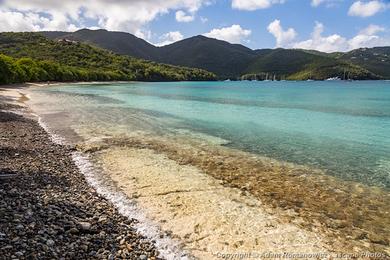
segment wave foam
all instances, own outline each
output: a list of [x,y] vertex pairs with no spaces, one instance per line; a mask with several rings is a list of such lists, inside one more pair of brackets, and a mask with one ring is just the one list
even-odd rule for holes
[[38,119],[38,124],[49,134],[50,138],[55,144],[64,145],[66,144],[65,138],[64,138],[57,134],[52,131],[49,126],[45,124],[40,116],[36,115]]
[[[87,181],[97,192],[112,203],[118,210],[120,214],[130,219],[135,219],[139,222],[135,224],[135,227],[139,233],[147,238],[147,239],[155,241],[155,245],[162,258],[175,260],[178,259],[182,260],[191,259],[189,253],[182,250],[179,243],[168,236],[162,235],[163,234],[157,225],[144,216],[134,201],[132,201],[112,183],[109,179],[104,177],[101,171],[96,169],[94,165],[90,161],[88,156],[80,152],[73,152],[72,158],[76,165]],[[49,134],[51,140],[56,144],[63,145],[67,144],[66,139],[54,132],[43,120],[38,114],[32,114],[37,117],[38,124]]]
[[127,196],[116,187],[111,181],[104,177],[100,170],[97,170],[93,164],[90,161],[88,156],[80,152],[74,152],[72,155],[74,161],[76,165],[85,177],[88,183],[101,195],[115,205],[121,215],[129,218],[139,220],[135,225],[135,227],[140,234],[155,242],[157,249],[162,257],[166,259],[191,259],[188,253],[182,250],[179,243],[167,236],[161,236],[162,233],[158,226],[148,219],[144,215],[137,206],[135,202],[130,200]]

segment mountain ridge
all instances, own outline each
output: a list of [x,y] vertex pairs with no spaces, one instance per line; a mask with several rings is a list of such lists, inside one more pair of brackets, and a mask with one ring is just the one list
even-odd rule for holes
[[[115,80],[138,81],[180,81],[215,80],[215,75],[207,71],[191,68],[181,67],[143,60],[128,56],[117,54],[109,50],[70,40],[52,40],[39,34],[30,32],[16,33],[0,33],[0,84],[43,81],[110,81]],[[62,34],[57,31],[57,35]]]
[[[390,47],[361,48],[347,52],[326,53],[314,50],[292,49],[259,49],[253,50],[240,44],[232,44],[228,42],[199,35],[184,39],[165,46],[157,47],[129,33],[121,32],[112,32],[102,29],[96,30],[82,29],[75,32],[39,32],[52,39],[68,39],[87,43],[121,54],[167,64],[203,69],[214,73],[221,79],[261,78],[268,74],[274,75],[279,79],[292,79],[296,80],[315,79],[322,80],[327,78],[354,79],[390,79]],[[380,56],[376,54],[380,49]]]

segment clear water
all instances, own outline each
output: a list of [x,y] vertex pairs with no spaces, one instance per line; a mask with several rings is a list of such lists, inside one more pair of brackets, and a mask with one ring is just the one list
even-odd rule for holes
[[390,81],[338,82],[286,82],[199,82],[153,83],[76,84],[38,89],[37,91],[53,97],[61,97],[65,105],[72,106],[73,112],[94,120],[108,123],[112,126],[116,124],[140,124],[144,117],[156,119],[147,121],[148,127],[158,129],[162,131],[170,129],[184,129],[221,138],[229,141],[228,146],[285,161],[322,169],[328,174],[348,180],[352,180],[371,185],[390,188]]

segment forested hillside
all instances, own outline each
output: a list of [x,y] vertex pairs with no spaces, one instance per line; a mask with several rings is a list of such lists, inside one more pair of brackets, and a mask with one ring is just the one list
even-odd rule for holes
[[314,79],[321,80],[329,78],[352,79],[390,79],[390,47],[363,48],[344,53],[327,53],[311,50],[289,49],[268,49],[252,50],[240,44],[231,44],[227,42],[202,36],[197,36],[186,39],[161,47],[157,47],[131,34],[122,32],[112,32],[104,30],[93,30],[83,29],[72,33],[58,32],[40,32],[51,39],[65,39],[81,41],[113,51],[113,52],[169,64],[198,68],[215,73],[219,79],[274,79],[282,79],[301,80]]
[[302,50],[276,49],[270,52],[263,52],[248,66],[243,77],[248,77],[248,75],[259,74],[261,71],[263,77],[273,78],[291,80],[306,80],[310,79],[315,80],[323,80],[328,78],[353,79],[379,79],[379,76],[363,68],[348,62],[323,55],[317,55]]
[[358,49],[345,53],[341,53],[338,55],[338,59],[346,61],[360,66],[364,68],[385,78],[390,79],[390,47],[375,47],[373,48],[362,48]]
[[127,55],[133,57],[148,60],[156,60],[158,56],[158,47],[155,46],[142,39],[139,38],[131,34],[123,32],[111,32],[103,29],[97,30],[82,29],[72,33],[66,32],[42,32],[42,34],[51,39],[67,39],[86,43],[97,46],[101,48],[107,49],[119,54]]
[[39,34],[33,33],[0,33],[0,83],[4,84],[31,81],[92,81],[97,80],[101,81],[112,80],[160,81],[203,80],[215,80],[215,75],[204,70],[181,67],[152,62],[116,54],[110,51],[79,42],[67,40],[51,40]]

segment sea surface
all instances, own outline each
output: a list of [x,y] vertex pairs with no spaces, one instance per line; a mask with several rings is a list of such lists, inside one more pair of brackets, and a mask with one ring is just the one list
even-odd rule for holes
[[137,230],[155,242],[165,258],[172,259],[183,254],[209,260],[217,252],[255,251],[265,252],[271,249],[282,252],[378,252],[390,255],[390,81],[243,82],[94,83],[50,85],[23,90],[29,99],[28,104],[55,141],[76,146],[74,161],[94,188],[113,203],[126,216],[139,220]]
[[325,174],[346,180],[386,189],[390,188],[390,81],[384,81],[327,81],[295,82],[286,81],[272,82],[191,82],[155,83],[72,84],[37,88],[30,90],[30,95],[35,96],[33,100],[34,106],[53,127],[59,129],[71,129],[79,136],[97,135],[126,134],[143,131],[156,135],[179,134],[198,137],[214,141],[215,145],[221,145],[286,162],[322,170]]

